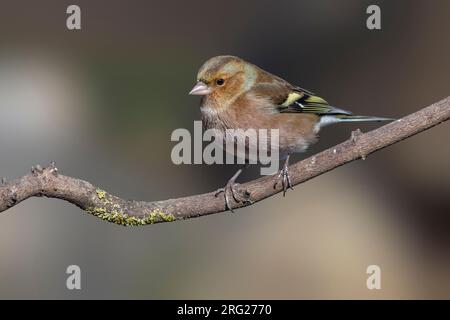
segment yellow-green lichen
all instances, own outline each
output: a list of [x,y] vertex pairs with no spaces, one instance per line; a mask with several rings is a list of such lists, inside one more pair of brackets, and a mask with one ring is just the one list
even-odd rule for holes
[[173,214],[166,214],[162,212],[159,212],[159,215],[162,220],[167,222],[171,222],[175,220],[175,218]]
[[106,209],[104,208],[96,207],[94,208],[88,208],[86,211],[90,213],[95,215],[104,214],[106,213]]
[[87,212],[106,221],[112,222],[124,226],[132,226],[152,224],[162,222],[171,222],[176,220],[175,215],[165,213],[159,210],[154,210],[143,216],[130,215],[126,209],[122,208],[120,204],[114,202],[114,197],[106,193],[104,190],[97,188],[96,193],[97,197],[100,201],[101,205],[94,207],[90,207],[86,209]]
[[97,195],[100,200],[104,199],[106,195],[106,192],[103,190],[97,188],[96,191]]
[[[171,222],[175,220],[175,216],[172,214],[167,214],[161,211],[156,210],[142,217],[134,216],[128,214],[121,211],[113,210],[109,213],[106,208],[100,207],[95,207],[86,209],[87,212],[104,220],[125,226],[134,226],[152,224],[160,222]],[[115,204],[115,209],[120,208],[121,207]]]

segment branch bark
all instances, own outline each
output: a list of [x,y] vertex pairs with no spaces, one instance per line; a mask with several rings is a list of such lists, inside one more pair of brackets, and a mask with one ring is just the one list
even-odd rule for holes
[[[44,197],[63,199],[100,218],[121,225],[143,225],[192,218],[221,212],[225,211],[225,203],[222,195],[216,197],[214,192],[175,199],[150,202],[127,200],[120,198],[98,188],[88,182],[59,174],[58,169],[52,164],[45,168],[39,166],[33,167],[30,173],[18,179],[8,182],[2,181],[0,188],[0,213],[31,197]],[[297,185],[347,163],[359,159],[363,159],[372,153],[442,123],[450,118],[450,97],[449,97],[396,121],[390,123],[367,133],[362,133],[358,130],[353,132],[350,139],[340,144],[290,166],[289,170],[293,185]],[[274,189],[274,176],[267,176],[239,185],[237,190],[246,201],[231,204],[236,208],[247,206],[279,193],[283,189],[279,183]]]

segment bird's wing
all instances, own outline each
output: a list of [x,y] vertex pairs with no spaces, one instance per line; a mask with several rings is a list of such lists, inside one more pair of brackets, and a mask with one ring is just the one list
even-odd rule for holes
[[329,105],[327,101],[311,92],[302,88],[293,86],[285,82],[278,81],[271,83],[262,83],[257,85],[253,90],[259,96],[268,98],[278,112],[283,113],[311,113],[319,116],[330,115],[352,115],[351,112]]
[[282,103],[278,105],[279,112],[284,113],[312,113],[320,116],[329,115],[351,115],[352,113],[346,110],[341,109],[330,105],[327,101],[320,97],[306,92],[300,89],[290,92]]

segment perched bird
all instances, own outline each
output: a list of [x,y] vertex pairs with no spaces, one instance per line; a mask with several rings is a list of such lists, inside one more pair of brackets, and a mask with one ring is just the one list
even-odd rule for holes
[[[224,55],[214,57],[206,61],[198,71],[197,82],[189,94],[202,96],[201,107],[202,120],[205,128],[223,132],[227,129],[279,129],[279,146],[280,158],[286,160],[276,179],[275,184],[281,179],[284,195],[288,188],[292,188],[288,167],[290,154],[305,151],[309,146],[317,141],[317,134],[322,127],[329,124],[341,122],[368,121],[384,121],[393,119],[386,118],[354,115],[348,111],[331,106],[323,99],[311,92],[300,87],[293,85],[281,78],[235,56]],[[240,168],[220,191],[224,193],[226,209],[233,211],[229,199],[229,192],[237,202],[239,200],[233,187],[242,170]]]

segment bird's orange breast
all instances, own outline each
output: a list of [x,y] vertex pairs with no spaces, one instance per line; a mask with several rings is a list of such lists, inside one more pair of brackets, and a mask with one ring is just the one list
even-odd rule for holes
[[205,109],[202,111],[204,124],[207,129],[216,129],[222,131],[229,129],[240,129],[244,130],[253,129],[258,132],[261,129],[271,130],[272,129],[278,129],[279,137],[278,145],[281,154],[300,152],[304,152],[309,146],[316,141],[318,127],[319,117],[313,114],[289,113],[280,113],[266,107],[253,98],[253,103],[242,103],[238,100],[233,104],[219,111],[216,109]]

